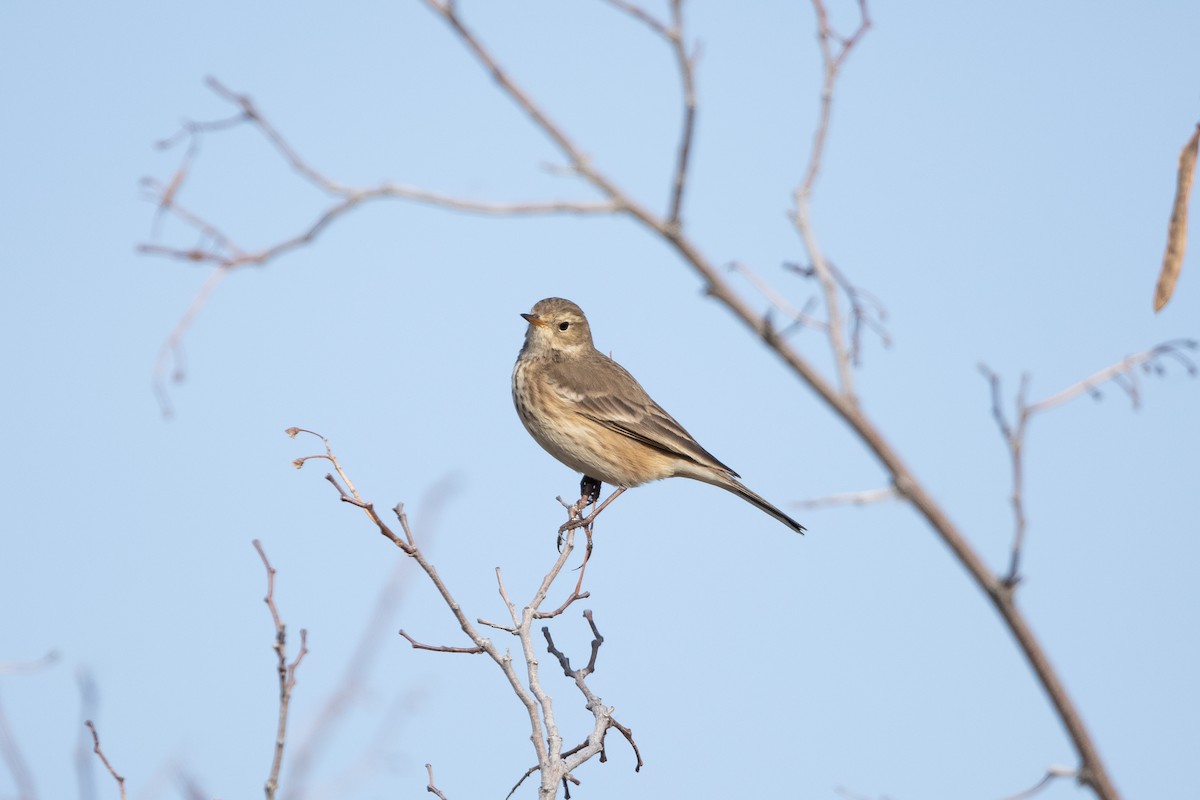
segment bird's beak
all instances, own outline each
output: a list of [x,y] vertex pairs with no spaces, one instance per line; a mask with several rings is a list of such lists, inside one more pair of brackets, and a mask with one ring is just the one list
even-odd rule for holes
[[523,313],[519,315],[526,320],[530,324],[539,327],[544,327],[548,324],[535,314],[527,314]]

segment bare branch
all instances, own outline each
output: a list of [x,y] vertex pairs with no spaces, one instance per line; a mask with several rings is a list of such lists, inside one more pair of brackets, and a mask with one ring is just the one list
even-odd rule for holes
[[1061,778],[1079,778],[1079,773],[1075,770],[1067,767],[1057,766],[1051,766],[1046,773],[1034,786],[1029,789],[1003,799],[1006,800],[1026,800],[1035,795],[1045,788],[1056,779]]
[[[531,631],[533,618],[574,550],[574,529],[566,531],[565,545],[529,603],[519,610],[509,598],[498,568],[496,572],[500,593],[515,623],[510,631],[518,637],[526,667],[524,681],[519,677],[509,654],[501,651],[475,628],[432,565],[416,545],[401,506],[396,509],[406,533],[407,541],[390,531],[374,511],[374,505],[357,494],[344,470],[337,466],[341,481],[330,475],[326,478],[337,488],[341,500],[364,510],[384,535],[420,566],[440,593],[464,632],[474,644],[475,648],[422,645],[406,633],[400,632],[416,648],[446,652],[484,652],[499,666],[529,715],[533,742],[542,779],[540,790],[543,796],[551,795],[560,781],[570,779],[569,772],[602,750],[602,733],[608,727],[609,711],[600,701],[589,693],[589,707],[596,720],[588,746],[568,758],[561,755],[561,741],[551,699],[541,686],[537,657],[533,648]],[[298,466],[312,458],[321,458],[337,465],[337,460],[325,438],[301,428],[289,428],[288,433],[294,437],[301,432],[319,436],[325,445],[325,454],[296,459]],[[342,482],[351,488],[342,489]]]
[[0,675],[7,674],[11,675],[35,673],[52,665],[60,659],[60,652],[52,648],[39,658],[29,662],[11,661],[0,661]]
[[401,628],[398,633],[409,642],[414,649],[419,649],[438,652],[457,653],[474,654],[483,653],[484,649],[478,646],[470,647],[460,647],[428,645],[417,641]]
[[[1170,358],[1181,364],[1190,376],[1196,376],[1198,372],[1197,364],[1184,352],[1198,349],[1198,342],[1188,339],[1176,339],[1161,344],[1146,351],[1128,357],[1117,363],[1105,368],[1053,395],[1030,405],[1028,410],[1030,415],[1045,411],[1065,403],[1086,392],[1093,393],[1106,381],[1116,382],[1129,396],[1135,409],[1140,405],[1140,397],[1136,381],[1136,368],[1144,365],[1153,367]],[[1122,377],[1130,378],[1130,383],[1120,383]]]
[[821,167],[831,119],[835,88],[842,67],[854,48],[866,34],[872,25],[866,0],[857,0],[860,22],[849,37],[842,36],[831,26],[824,0],[812,0],[818,26],[818,37],[823,63],[823,82],[820,100],[820,116],[814,135],[808,163],[800,189],[806,196],[810,195]]
[[[831,277],[845,295],[850,307],[850,360],[853,366],[857,367],[861,365],[862,342],[862,329],[867,327],[876,334],[885,348],[890,347],[892,339],[883,324],[887,318],[887,310],[876,296],[864,288],[854,285],[832,261],[826,260],[825,265]],[[815,267],[785,262],[784,267],[805,278],[819,279],[819,275]],[[823,329],[828,331],[827,324]]]
[[685,40],[682,0],[670,0],[671,23],[665,23],[640,7],[625,0],[603,0],[610,6],[629,15],[644,25],[669,46],[675,59],[680,80],[683,109],[681,119],[680,141],[677,149],[670,204],[666,219],[668,225],[677,229],[682,227],[681,211],[689,169],[690,154],[693,141],[697,104],[695,88],[695,56],[689,54]]
[[1014,533],[1008,570],[1002,581],[1006,587],[1012,588],[1020,581],[1020,561],[1026,532],[1026,519],[1023,502],[1023,455],[1028,424],[1036,414],[1056,408],[1085,393],[1099,398],[1101,386],[1107,382],[1115,383],[1128,395],[1135,410],[1140,402],[1140,390],[1137,381],[1138,367],[1158,373],[1164,370],[1163,363],[1168,357],[1180,363],[1194,377],[1198,372],[1196,364],[1185,351],[1196,349],[1197,343],[1191,340],[1182,339],[1169,341],[1109,366],[1045,399],[1032,404],[1028,403],[1029,374],[1023,374],[1015,402],[1015,422],[1010,423],[1004,410],[1000,377],[983,364],[979,368],[989,381],[993,417],[1009,452],[1012,472],[1012,489],[1010,497],[1014,515]]
[[811,261],[825,288],[831,328],[839,331],[830,341],[838,367],[840,390],[831,384],[809,362],[776,333],[769,321],[756,314],[732,289],[714,265],[691,240],[624,194],[616,185],[591,167],[576,147],[508,77],[459,19],[453,3],[426,0],[427,5],[448,20],[463,42],[495,78],[503,91],[526,111],[535,122],[562,149],[578,173],[655,234],[662,237],[706,281],[706,292],[736,315],[860,437],[890,475],[898,494],[908,500],[943,540],[994,605],[1051,700],[1081,759],[1080,780],[1092,787],[1102,800],[1115,800],[1118,795],[1088,731],[1068,693],[1020,611],[1012,604],[1011,591],[996,579],[975,550],[871,420],[863,414],[854,396],[847,351],[840,338],[840,317],[836,316],[836,284],[810,233],[807,204],[820,163],[832,100],[833,79],[850,51],[870,26],[865,3],[860,3],[861,22],[854,35],[839,39],[841,49],[835,53],[828,42],[833,35],[820,0],[815,0],[826,63],[826,90],[822,95],[823,124],[819,126],[805,179],[797,191],[795,221]]
[[810,312],[811,303],[807,303],[803,309],[797,309],[793,306],[751,268],[743,263],[735,261],[729,265],[729,270],[743,276],[777,309],[794,323],[798,327],[805,327],[822,332],[828,332],[828,323],[812,316]]
[[[572,592],[560,606],[552,611],[546,612],[538,612],[534,614],[534,619],[548,619],[556,617],[562,614],[571,605],[576,601],[590,597],[590,593],[585,591],[580,593],[578,584]],[[581,573],[584,567],[580,567]],[[584,565],[586,567],[586,560]]]
[[306,644],[307,632],[304,628],[300,632],[301,642],[299,651],[294,661],[288,663],[286,647],[286,629],[274,600],[274,590],[276,571],[270,563],[260,541],[256,539],[252,542],[267,571],[268,587],[264,600],[270,611],[276,632],[273,648],[276,652],[280,689],[280,697],[276,739],[271,769],[267,780],[264,785],[266,800],[273,800],[276,794],[286,738],[287,722],[290,699],[296,683],[295,672],[308,651]]
[[796,505],[801,508],[812,509],[851,505],[860,506],[883,502],[891,501],[899,499],[895,487],[884,487],[875,489],[835,494],[798,502]]
[[835,88],[844,62],[871,26],[866,0],[858,0],[860,23],[850,37],[842,37],[832,27],[823,0],[812,0],[818,23],[818,37],[823,65],[823,74],[819,118],[803,180],[794,192],[792,220],[823,290],[828,321],[828,338],[839,377],[840,391],[850,403],[856,402],[852,366],[853,359],[844,343],[837,283],[820,249],[811,225],[809,207],[816,179],[821,167],[831,119]]
[[671,32],[667,25],[640,7],[625,0],[603,0],[606,4],[631,16],[646,26],[657,35],[667,40],[671,40]]
[[1010,425],[1004,412],[1000,377],[981,363],[980,369],[988,379],[991,390],[993,417],[1009,450],[1011,470],[1011,487],[1010,500],[1014,516],[1014,532],[1010,555],[1010,564],[1006,576],[1002,579],[1005,586],[1011,588],[1016,586],[1020,579],[1020,560],[1024,543],[1026,524],[1023,501],[1023,453],[1025,433],[1030,416],[1026,402],[1030,375],[1023,373],[1017,397],[1017,423],[1015,428]]
[[121,800],[126,800],[125,778],[117,773],[102,750],[97,731],[93,723],[90,719],[85,721],[85,724],[91,733],[94,746],[93,751],[99,758],[117,784]]
[[[201,241],[193,247],[177,247],[148,243],[140,244],[137,252],[216,267],[162,345],[154,366],[154,388],[164,415],[171,416],[172,408],[166,390],[167,368],[174,363],[173,382],[180,382],[184,376],[181,342],[194,319],[228,271],[244,267],[264,265],[294,250],[310,244],[334,221],[364,204],[383,199],[403,200],[462,212],[486,215],[517,216],[571,214],[611,214],[621,210],[612,201],[554,200],[527,202],[496,202],[456,196],[386,181],[373,187],[353,187],[335,181],[307,162],[266,118],[248,96],[236,94],[211,76],[206,85],[222,98],[240,108],[241,114],[211,122],[185,121],[179,133],[157,143],[165,148],[186,137],[191,142],[178,168],[166,186],[153,178],[143,178],[142,185],[150,192],[160,215],[169,213],[197,232]],[[320,191],[333,197],[336,201],[293,236],[264,248],[252,251],[237,244],[215,224],[182,206],[177,199],[198,149],[198,134],[226,129],[246,122],[254,126],[282,156],[292,170]]]
[[[399,561],[378,593],[371,613],[360,634],[352,655],[348,659],[337,689],[327,697],[320,711],[310,725],[306,726],[306,735],[297,743],[294,736],[287,771],[281,782],[289,786],[288,796],[290,800],[300,800],[307,795],[308,777],[324,745],[333,736],[357,696],[361,694],[370,668],[387,641],[386,633],[392,625],[392,617],[412,583],[408,562]],[[443,478],[422,498],[429,517],[436,517],[453,485],[453,481]],[[384,713],[379,722],[390,729],[396,725],[390,714]],[[351,766],[349,773],[360,777],[364,770]],[[371,754],[368,750],[361,757],[364,762],[370,762]],[[376,743],[384,741],[383,735],[371,739]]]
[[2,704],[0,704],[0,756],[7,765],[13,781],[18,797],[23,799],[36,800],[37,795],[33,775],[25,757],[10,726]]
[[693,140],[697,105],[694,78],[695,56],[688,53],[684,42],[683,27],[682,0],[672,0],[671,5],[672,20],[671,41],[681,79],[684,108],[679,147],[677,153],[673,195],[667,222],[677,229],[682,226],[681,210],[689,166],[690,153]]
[[635,772],[639,772],[644,765],[639,749],[633,737],[631,728],[625,726],[614,719],[610,719],[611,726],[617,729],[625,738],[634,752],[636,760]]
[[428,763],[425,765],[428,772],[428,778],[427,791],[434,794],[441,800],[448,800],[441,790],[436,787],[431,764]]

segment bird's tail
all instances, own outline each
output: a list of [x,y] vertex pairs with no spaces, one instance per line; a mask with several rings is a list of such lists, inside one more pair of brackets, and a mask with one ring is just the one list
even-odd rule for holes
[[725,489],[747,501],[778,520],[796,532],[802,534],[806,531],[805,527],[757,494],[750,490],[734,478],[714,472],[703,476],[699,475],[687,475]]

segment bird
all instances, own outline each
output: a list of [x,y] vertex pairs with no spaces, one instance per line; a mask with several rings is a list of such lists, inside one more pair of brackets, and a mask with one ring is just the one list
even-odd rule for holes
[[686,477],[725,489],[761,509],[797,533],[806,531],[802,525],[741,483],[738,474],[707,451],[671,416],[655,402],[632,375],[609,356],[595,349],[589,322],[578,304],[553,296],[539,301],[523,317],[529,325],[511,377],[513,398],[518,416],[534,440],[561,463],[582,474],[580,502],[597,502],[602,483],[618,487],[618,491],[669,477]]

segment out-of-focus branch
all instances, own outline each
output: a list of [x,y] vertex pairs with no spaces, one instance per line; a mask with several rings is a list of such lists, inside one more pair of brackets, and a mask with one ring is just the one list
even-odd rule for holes
[[[843,272],[831,261],[825,260],[827,272],[844,294],[850,307],[850,347],[849,356],[851,364],[857,368],[861,363],[862,351],[862,330],[867,327],[876,334],[884,347],[891,347],[891,336],[884,326],[888,315],[887,309],[875,295],[862,287],[853,284]],[[815,267],[791,263],[785,263],[785,268],[805,278],[821,279]]]
[[1140,390],[1137,371],[1140,367],[1143,373],[1162,374],[1167,359],[1171,359],[1182,365],[1190,376],[1196,376],[1198,372],[1196,363],[1188,356],[1186,351],[1197,350],[1198,344],[1194,339],[1178,339],[1168,341],[1109,366],[1053,395],[1030,405],[1028,413],[1033,414],[1048,410],[1069,401],[1086,392],[1098,397],[1097,387],[1106,382],[1114,382],[1128,395],[1135,410],[1140,406]]
[[773,286],[761,277],[750,267],[740,262],[732,262],[729,267],[730,271],[741,275],[761,293],[771,304],[792,322],[789,326],[781,330],[780,335],[787,335],[792,328],[809,328],[826,334],[829,328],[828,323],[813,316],[811,310],[816,301],[812,297],[801,310],[796,308],[776,291]]
[[99,758],[114,780],[117,784],[121,800],[126,800],[125,778],[118,774],[102,750],[97,731],[93,722],[89,719],[84,722],[91,733],[93,741],[93,751]]
[[26,674],[40,671],[56,663],[60,658],[60,654],[57,650],[51,649],[42,656],[32,661],[0,661],[0,675],[9,675]]
[[1101,385],[1113,382],[1126,393],[1135,409],[1140,405],[1139,370],[1152,374],[1162,374],[1167,359],[1172,359],[1182,365],[1189,375],[1195,376],[1198,372],[1197,365],[1187,353],[1197,348],[1197,341],[1180,339],[1166,342],[1143,352],[1130,356],[1093,374],[1038,402],[1028,403],[1029,374],[1023,375],[1015,400],[1014,422],[1010,423],[1003,407],[1000,377],[985,365],[980,364],[980,369],[990,383],[993,416],[1009,451],[1012,473],[1012,491],[1010,497],[1014,515],[1014,532],[1009,568],[1002,581],[1009,588],[1016,586],[1020,579],[1020,564],[1026,529],[1026,518],[1024,509],[1023,462],[1025,439],[1029,422],[1036,414],[1056,408],[1085,393],[1099,398]]
[[[391,625],[394,613],[411,582],[408,578],[411,573],[406,562],[399,562],[377,594],[372,612],[363,628],[353,652],[349,658],[338,686],[326,699],[320,711],[308,727],[305,736],[293,746],[284,782],[288,789],[286,800],[302,800],[309,795],[309,776],[321,750],[330,739],[357,697],[361,694],[370,669],[386,639],[386,634]],[[440,510],[452,483],[443,479],[425,497],[427,509]],[[350,771],[351,775],[362,776],[368,767],[369,758],[364,754],[364,764]],[[372,741],[381,742],[384,737],[374,737]]]
[[277,731],[271,768],[263,789],[267,800],[273,800],[276,794],[286,739],[288,713],[291,698],[296,682],[295,672],[308,651],[306,644],[307,632],[304,628],[300,632],[301,645],[295,659],[289,665],[286,646],[286,627],[278,611],[274,598],[274,591],[276,571],[270,563],[260,541],[255,539],[253,545],[261,559],[267,574],[268,586],[264,601],[270,610],[276,633],[273,647],[277,656],[277,670],[279,678],[280,696]]
[[3,705],[0,702],[0,756],[6,764],[11,775],[19,798],[31,800],[36,800],[37,793],[32,773],[4,712]]
[[819,117],[803,180],[793,194],[794,207],[792,220],[823,290],[828,321],[828,337],[839,380],[840,393],[851,403],[856,403],[851,355],[845,345],[837,283],[816,239],[811,223],[809,207],[816,179],[821,168],[831,119],[836,85],[845,61],[871,26],[866,0],[858,0],[859,24],[850,36],[842,37],[832,26],[823,0],[812,0],[817,19],[818,36],[823,66],[823,75]]
[[688,173],[697,106],[694,75],[695,55],[689,54],[684,34],[683,0],[670,0],[671,21],[669,26],[638,6],[625,0],[605,0],[609,5],[630,15],[645,25],[669,45],[675,58],[681,82],[681,90],[683,105],[680,140],[677,150],[670,204],[666,219],[669,224],[677,228],[682,228],[681,211]]
[[1079,778],[1078,773],[1071,768],[1060,766],[1051,766],[1043,777],[1031,788],[1005,798],[1003,800],[1027,800],[1040,792],[1055,780],[1062,778]]
[[[139,253],[214,266],[214,272],[201,287],[161,347],[154,366],[154,388],[164,414],[172,413],[166,390],[166,375],[173,361],[172,380],[178,383],[183,375],[182,340],[191,323],[228,272],[241,267],[262,266],[294,250],[310,244],[333,222],[364,204],[385,199],[402,200],[467,213],[504,216],[575,214],[611,214],[618,210],[611,202],[578,200],[551,200],[527,202],[485,201],[389,182],[367,187],[356,187],[337,182],[306,161],[268,120],[248,96],[235,93],[210,76],[206,83],[218,96],[240,108],[241,114],[210,122],[186,121],[177,134],[157,143],[166,148],[185,138],[191,141],[170,181],[164,184],[150,177],[141,180],[159,209],[159,215],[169,214],[197,233],[198,243],[187,248],[146,242],[137,247]],[[264,248],[250,249],[237,244],[218,224],[185,207],[178,199],[198,150],[198,136],[228,129],[240,124],[250,124],[267,139],[296,174],[336,201],[292,236]]]
[[884,487],[870,490],[835,494],[798,502],[796,506],[807,509],[817,509],[851,505],[856,506],[868,505],[900,499],[894,487]]

